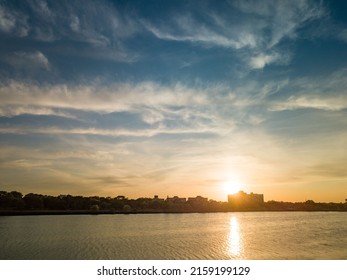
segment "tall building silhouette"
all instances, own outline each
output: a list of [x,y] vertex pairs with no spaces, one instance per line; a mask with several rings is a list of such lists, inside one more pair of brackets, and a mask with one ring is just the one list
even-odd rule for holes
[[242,191],[239,191],[238,193],[230,195],[228,195],[228,203],[233,206],[237,207],[241,207],[258,206],[263,204],[264,202],[264,195],[262,194],[256,194],[252,192],[249,194],[246,193]]

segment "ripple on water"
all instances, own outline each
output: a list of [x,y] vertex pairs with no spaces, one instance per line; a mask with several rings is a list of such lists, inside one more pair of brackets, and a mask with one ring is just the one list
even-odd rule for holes
[[7,259],[347,259],[347,213],[266,212],[246,213],[177,214],[130,215],[53,216],[0,217],[0,259]]

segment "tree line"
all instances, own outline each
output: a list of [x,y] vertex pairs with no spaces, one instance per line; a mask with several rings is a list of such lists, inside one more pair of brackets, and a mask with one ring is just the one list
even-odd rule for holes
[[111,197],[90,196],[90,197],[66,195],[61,195],[55,196],[30,193],[23,196],[20,192],[14,191],[0,191],[0,210],[14,210],[18,211],[33,210],[43,210],[72,211],[76,210],[95,211],[124,212],[196,212],[194,211],[204,212],[227,211],[227,203],[223,202],[218,202],[213,200],[199,201],[188,201],[182,202],[179,200],[167,200],[155,198],[145,198],[129,199],[123,196]]
[[190,199],[192,200],[172,199],[144,198],[130,199],[123,196],[111,197],[90,196],[90,197],[67,195],[60,195],[56,196],[31,193],[24,195],[17,191],[0,191],[0,212],[6,212],[55,211],[59,212],[70,211],[79,211],[109,213],[136,213],[157,212],[161,213],[170,212],[218,212],[241,211],[347,211],[347,203],[317,203],[311,200],[304,202],[294,202],[270,201],[259,204],[240,204],[236,206],[226,202],[221,202],[212,200]]

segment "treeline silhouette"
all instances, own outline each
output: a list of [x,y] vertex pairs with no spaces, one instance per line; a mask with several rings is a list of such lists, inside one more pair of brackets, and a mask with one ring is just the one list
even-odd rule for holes
[[199,197],[186,200],[176,197],[168,199],[152,198],[147,198],[129,199],[123,196],[111,197],[105,197],[93,196],[89,197],[66,195],[61,195],[55,196],[30,193],[25,195],[16,191],[0,191],[0,214],[5,215],[25,213],[37,214],[72,213],[150,213],[207,212],[251,211],[347,211],[347,203],[316,203],[311,200],[304,202],[296,202],[270,201],[259,204],[241,204],[236,206],[226,202],[220,202]]
[[207,199],[202,201],[196,200],[182,202],[181,198],[173,199],[146,198],[130,199],[123,196],[118,196],[113,198],[109,197],[105,197],[93,196],[89,197],[65,195],[54,196],[30,193],[23,196],[20,192],[14,191],[8,192],[4,191],[0,191],[0,210],[14,210],[18,211],[33,210],[46,210],[75,211],[79,210],[99,212],[113,212],[111,213],[124,212],[197,212],[195,211],[204,212],[228,211],[227,202],[219,202]]

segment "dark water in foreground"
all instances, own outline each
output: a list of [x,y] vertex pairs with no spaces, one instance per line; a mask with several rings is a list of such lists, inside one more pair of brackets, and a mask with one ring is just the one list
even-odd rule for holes
[[0,259],[338,259],[347,259],[347,212],[250,212],[246,213],[172,214],[111,215],[41,216],[30,216],[0,217]]

